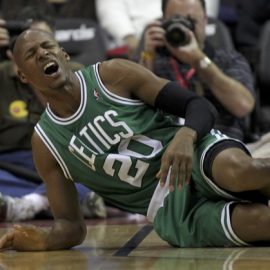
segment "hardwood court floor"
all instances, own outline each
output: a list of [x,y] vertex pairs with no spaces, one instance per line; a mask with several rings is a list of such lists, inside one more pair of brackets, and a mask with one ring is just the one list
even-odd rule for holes
[[[171,247],[159,238],[146,221],[139,216],[131,216],[127,218],[118,218],[102,220],[87,220],[88,228],[88,233],[85,241],[80,245],[71,250],[63,251],[41,252],[21,252],[7,251],[0,253],[0,270],[55,270],[83,270],[87,269],[96,270],[164,270],[173,270],[177,269],[194,270],[270,270],[270,248],[189,248],[181,249]],[[45,227],[50,225],[51,221],[34,221],[33,224]],[[11,224],[2,224],[0,226],[0,236]]]

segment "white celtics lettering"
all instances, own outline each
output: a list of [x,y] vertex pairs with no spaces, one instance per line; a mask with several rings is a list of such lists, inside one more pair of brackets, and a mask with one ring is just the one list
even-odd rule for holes
[[[110,149],[111,146],[116,144],[120,142],[121,138],[127,138],[132,136],[133,132],[124,121],[117,121],[113,117],[118,116],[117,112],[113,111],[114,110],[110,110],[105,112],[104,116],[100,115],[94,118],[93,123],[89,123],[81,130],[80,135],[86,138],[91,145],[100,153],[104,153],[103,152],[100,147],[97,146],[97,142],[93,143],[94,137],[103,146],[107,149]],[[115,132],[111,137],[106,131],[104,127],[109,125],[109,132],[111,135],[115,129]],[[89,140],[91,136],[93,139]]]
[[[118,114],[112,110],[104,112],[104,116],[100,115],[94,118],[93,123],[89,123],[80,130],[79,136],[73,135],[70,141],[69,146],[69,151],[73,154],[79,159],[93,170],[95,170],[95,166],[94,163],[96,154],[100,153],[100,154],[104,153],[102,146],[109,150],[111,146],[120,142],[121,138],[127,138],[132,136],[133,132],[128,126],[125,122],[114,119]],[[109,132],[114,136],[109,136],[104,127],[107,125],[107,130],[109,124]],[[115,134],[111,133],[115,129]]]
[[76,138],[77,137],[73,135],[70,142],[69,147],[69,151],[94,171],[96,171],[95,166],[95,160],[96,156],[94,153],[95,153],[93,150],[91,151],[90,148],[82,144],[81,141]]
[[[117,112],[110,110],[101,115],[97,116],[80,130],[79,135],[73,135],[70,141],[69,147],[69,151],[92,170],[96,172],[96,166],[95,162],[98,154],[104,154],[102,148],[109,149],[114,145],[119,144],[118,149],[118,153],[114,154],[109,154],[106,158],[103,166],[104,172],[110,176],[117,177],[122,181],[126,182],[133,186],[140,187],[142,183],[142,180],[150,164],[140,159],[147,159],[156,155],[162,148],[161,142],[142,135],[135,135],[129,127],[124,121],[117,121],[116,117],[118,116]],[[132,148],[129,146],[136,141],[138,147]],[[119,166],[115,166],[118,161]]]

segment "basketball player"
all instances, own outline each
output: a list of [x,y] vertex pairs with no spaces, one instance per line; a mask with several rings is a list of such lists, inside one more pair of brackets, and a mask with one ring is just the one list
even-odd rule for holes
[[[108,202],[125,210],[146,215],[160,237],[172,245],[177,247],[234,246],[246,246],[256,244],[261,241],[268,245],[270,238],[270,210],[266,204],[270,179],[270,159],[252,159],[242,143],[211,129],[215,118],[215,111],[206,101],[181,88],[176,84],[157,77],[137,64],[124,60],[111,60],[88,67],[76,73],[72,72],[67,64],[69,57],[49,33],[27,30],[20,35],[14,47],[14,57],[19,69],[18,74],[23,82],[30,84],[48,103],[47,109],[35,129],[32,141],[35,163],[39,173],[46,183],[47,193],[54,217],[54,223],[48,230],[20,225],[16,225],[0,239],[0,249],[9,248],[22,251],[31,250],[57,250],[69,248],[79,244],[85,239],[86,227],[80,211],[74,183],[79,182],[94,190]],[[181,126],[165,113],[174,114],[185,119],[185,125]]]

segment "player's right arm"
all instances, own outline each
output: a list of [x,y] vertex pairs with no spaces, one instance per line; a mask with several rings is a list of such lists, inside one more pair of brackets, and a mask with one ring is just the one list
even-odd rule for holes
[[197,95],[191,91],[181,88],[177,83],[166,80],[157,76],[153,73],[138,64],[126,60],[114,59],[102,63],[99,67],[99,71],[101,79],[105,86],[114,94],[127,98],[135,98],[141,100],[155,108],[180,117],[185,118],[185,125],[177,132],[162,156],[160,169],[156,177],[160,179],[161,186],[165,184],[169,170],[171,167],[170,182],[170,189],[174,190],[174,182],[178,179],[178,185],[180,189],[183,183],[189,181],[192,173],[192,161],[194,149],[194,143],[208,133],[214,124],[216,116],[216,111],[212,105],[205,99]]
[[33,156],[38,172],[46,184],[47,195],[49,200],[54,219],[53,225],[48,229],[43,229],[32,226],[16,225],[6,234],[0,239],[0,249],[4,249],[9,248],[22,251],[53,250],[58,250],[70,248],[81,243],[84,239],[86,234],[86,226],[80,210],[76,188],[71,180],[66,179],[61,169],[53,156],[38,135],[34,133],[32,140]]

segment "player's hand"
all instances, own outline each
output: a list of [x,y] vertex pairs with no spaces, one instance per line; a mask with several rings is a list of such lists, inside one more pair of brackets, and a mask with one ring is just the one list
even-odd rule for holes
[[192,170],[192,164],[194,148],[193,144],[196,139],[196,132],[191,129],[186,127],[182,127],[176,134],[164,153],[162,157],[160,169],[157,176],[160,180],[161,187],[165,185],[166,179],[169,172],[170,166],[171,168],[170,177],[169,181],[169,185],[170,191],[174,191],[175,181],[177,181],[179,190],[184,183],[190,181]]
[[17,250],[20,251],[40,251],[45,250],[47,237],[48,236],[48,232],[37,227],[28,225],[29,226],[15,225],[9,230],[9,231],[0,238],[0,250],[11,249]]

